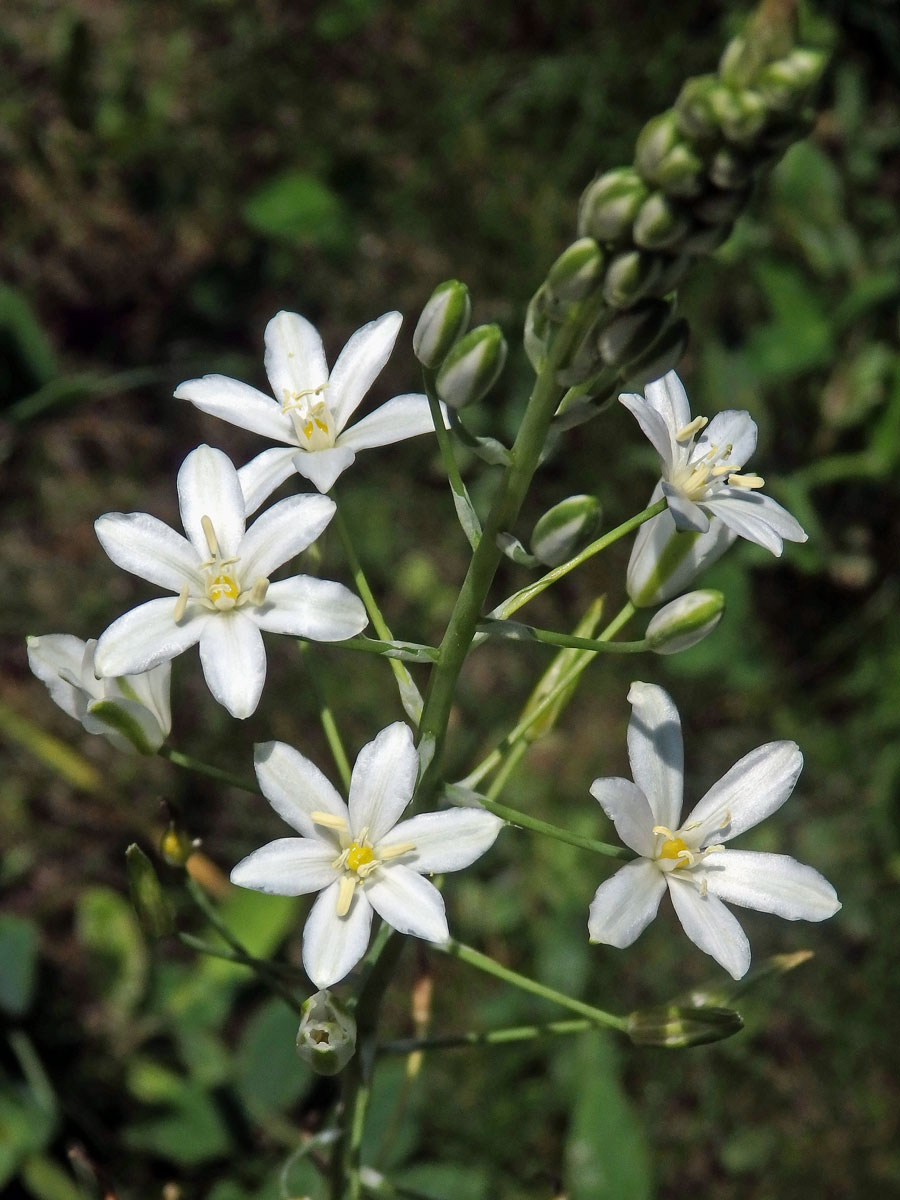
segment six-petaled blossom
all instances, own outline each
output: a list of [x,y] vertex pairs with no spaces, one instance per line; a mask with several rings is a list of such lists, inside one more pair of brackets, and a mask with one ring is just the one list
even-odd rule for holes
[[[630,598],[640,606],[654,605],[682,591],[703,568],[714,563],[739,535],[780,556],[784,541],[805,542],[807,536],[797,520],[773,499],[760,493],[765,480],[742,469],[756,448],[757,427],[747,411],[725,410],[708,422],[705,417],[692,417],[686,392],[674,371],[645,387],[645,395],[623,394],[619,400],[635,417],[659,456],[662,476],[651,497],[650,504],[665,496],[669,508],[639,528],[628,569],[627,585]],[[676,540],[676,532],[687,536]]]
[[338,641],[357,635],[368,621],[361,600],[339,583],[299,575],[270,584],[269,574],[319,537],[336,510],[328,496],[300,495],[276,503],[246,529],[244,503],[237,472],[226,454],[203,445],[187,456],[178,473],[178,498],[186,538],[147,513],[107,513],[94,524],[104,550],[117,565],[174,593],[172,597],[150,600],[117,619],[98,640],[94,666],[103,676],[120,676],[147,671],[198,643],[203,671],[212,695],[235,717],[246,718],[255,711],[265,682],[266,659],[261,630],[323,641]]
[[442,895],[423,875],[459,870],[470,865],[492,845],[503,822],[483,809],[460,808],[399,819],[413,795],[419,763],[409,727],[394,722],[362,749],[354,765],[346,804],[324,775],[307,759],[285,743],[271,742],[256,746],[256,770],[262,792],[279,815],[302,835],[273,841],[250,854],[232,870],[231,880],[241,886],[274,894],[295,896],[320,891],[305,924],[302,955],[306,972],[317,987],[324,988],[342,979],[364,954],[368,943],[373,911],[396,930],[435,942],[447,941],[449,934]]
[[265,367],[275,399],[246,384],[215,374],[184,382],[175,390],[175,397],[187,399],[199,409],[285,445],[265,451],[241,468],[240,475],[248,514],[253,512],[294,471],[311,481],[320,492],[328,492],[340,474],[353,463],[357,451],[389,444],[434,430],[427,398],[421,394],[405,394],[393,398],[348,429],[346,425],[390,357],[403,317],[391,311],[357,330],[344,347],[329,375],[322,339],[313,325],[299,314],[282,311],[269,321],[265,333]]
[[634,782],[619,778],[598,778],[590,788],[625,843],[639,856],[599,886],[590,908],[588,927],[591,940],[623,948],[633,943],[655,915],[666,889],[688,937],[736,978],[742,978],[750,964],[750,946],[742,928],[723,901],[794,920],[822,921],[841,908],[833,887],[817,871],[785,855],[727,849],[724,844],[776,811],[789,798],[802,767],[802,754],[792,741],[773,742],[756,749],[737,762],[705,795],[682,821],[683,749],[679,715],[669,695],[659,686],[634,682],[628,696],[634,710],[628,728],[628,749]]
[[144,673],[115,678],[98,678],[94,664],[96,639],[84,641],[72,635],[58,634],[27,637],[27,652],[30,669],[47,687],[51,697],[58,706],[81,723],[87,733],[104,735],[118,750],[151,754],[157,752],[171,730],[170,687],[170,664],[166,662]]

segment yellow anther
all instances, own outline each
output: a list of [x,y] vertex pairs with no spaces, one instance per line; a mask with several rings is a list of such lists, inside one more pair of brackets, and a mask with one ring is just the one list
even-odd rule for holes
[[675,440],[680,444],[684,444],[690,441],[696,433],[703,429],[708,423],[708,419],[702,416],[697,416],[690,422],[678,430],[675,435]]
[[176,623],[180,622],[185,614],[190,591],[189,584],[185,583],[180,592],[175,605],[174,615],[174,619]]
[[346,860],[346,865],[348,869],[355,872],[360,870],[364,866],[373,862],[374,856],[372,848],[368,845],[360,845],[354,841],[348,849]]
[[267,593],[269,585],[269,580],[263,576],[257,579],[249,593],[245,593],[245,597],[248,603],[254,606],[258,606],[264,603]]
[[201,525],[210,553],[215,558],[218,554],[218,543],[211,518],[206,514],[201,517]]
[[381,860],[388,860],[402,855],[408,852],[415,850],[415,843],[410,841],[386,847],[379,848],[379,856]]
[[337,900],[336,912],[338,917],[343,917],[348,913],[353,897],[357,883],[357,879],[354,875],[346,874],[341,877],[339,884],[339,888]]
[[343,817],[322,811],[314,811],[310,813],[310,817],[314,824],[344,832],[347,828],[347,820]]
[[727,481],[729,485],[742,487],[750,489],[758,489],[763,487],[765,482],[763,478],[755,474],[745,474],[731,473],[728,477]]
[[313,430],[313,421],[308,419],[303,428],[305,437],[308,439],[311,437]]

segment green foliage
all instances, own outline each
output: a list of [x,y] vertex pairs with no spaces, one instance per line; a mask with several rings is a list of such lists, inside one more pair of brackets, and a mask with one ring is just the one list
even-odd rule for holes
[[12,1017],[20,1017],[28,1010],[34,991],[37,961],[38,932],[34,922],[9,914],[0,914],[0,961],[3,967],[0,977],[0,1008]]

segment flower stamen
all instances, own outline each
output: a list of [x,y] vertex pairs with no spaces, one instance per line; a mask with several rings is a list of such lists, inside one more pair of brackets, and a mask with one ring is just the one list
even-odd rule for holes
[[337,830],[342,832],[347,830],[348,826],[346,818],[323,811],[316,810],[310,813],[310,818],[314,823],[323,827]]
[[758,489],[763,487],[765,483],[764,479],[756,474],[742,474],[734,473],[729,474],[727,482],[732,486],[737,486],[749,489]]
[[675,440],[680,444],[686,444],[700,431],[708,424],[708,418],[699,415],[675,432]]

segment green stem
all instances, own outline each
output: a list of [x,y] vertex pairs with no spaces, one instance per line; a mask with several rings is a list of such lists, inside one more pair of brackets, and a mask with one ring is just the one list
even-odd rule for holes
[[485,796],[481,801],[482,806],[508,823],[555,839],[559,841],[609,857],[630,860],[636,856],[633,852],[623,847],[616,846],[572,832],[535,818],[501,804]]
[[443,414],[434,386],[437,372],[423,367],[424,384],[438,443],[444,466],[459,515],[461,504],[468,517],[467,523],[460,518],[460,522],[473,550],[477,549],[481,536],[481,530],[475,510],[461,476],[449,434],[444,424]]
[[405,1055],[427,1050],[464,1048],[474,1046],[497,1045],[536,1039],[551,1035],[567,1035],[588,1031],[596,1027],[596,1022],[586,1018],[573,1019],[480,1031],[416,1038],[399,1039],[383,1043],[378,1048],[378,1053]]
[[337,649],[349,649],[373,654],[402,661],[425,662],[434,662],[438,660],[439,654],[438,648],[422,644],[395,640],[387,641],[364,637],[355,637],[334,644]]
[[668,502],[663,498],[594,541],[572,558],[561,564],[537,580],[509,597],[493,610],[489,616],[503,619],[508,617],[540,594],[554,583],[591,558],[666,509]]
[[302,1009],[302,1003],[293,993],[274,978],[275,969],[273,964],[256,958],[248,953],[231,948],[215,946],[204,940],[188,933],[180,932],[176,935],[182,944],[204,955],[245,966],[254,971],[267,986],[271,988],[300,1016]]
[[262,794],[257,783],[238,777],[230,772],[203,762],[193,757],[163,745],[158,749],[158,754],[175,765],[251,793]]
[[630,654],[642,652],[650,648],[646,639],[629,642],[614,642],[580,637],[556,632],[515,622],[491,619],[479,623],[478,630],[488,636],[510,640],[534,641],[559,647],[580,649],[594,653],[607,653]]
[[433,943],[433,948],[449,955],[522,990],[577,1013],[594,1024],[604,1025],[624,1032],[627,1027],[627,1020],[578,1000],[499,964],[492,958],[452,939],[445,943]]

